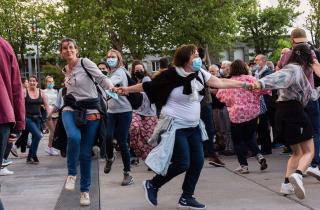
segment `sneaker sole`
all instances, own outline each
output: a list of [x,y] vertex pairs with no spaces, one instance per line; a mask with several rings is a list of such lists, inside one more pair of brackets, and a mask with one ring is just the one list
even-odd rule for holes
[[320,176],[319,176],[316,174],[310,171],[307,171],[306,174],[315,178],[319,181],[320,181]]
[[89,206],[90,205],[90,201],[89,203],[80,203],[80,206]]
[[143,186],[145,193],[145,198],[150,205],[154,207],[157,206],[155,205],[149,200],[148,195],[147,189],[146,186],[146,181],[143,181]]
[[183,209],[198,210],[202,210],[206,209],[206,207],[200,208],[189,206],[183,206],[180,204],[178,204],[177,208],[179,209]]
[[297,198],[302,199],[306,198],[305,197],[305,194],[303,190],[299,185],[296,180],[296,179],[290,176],[289,178],[289,182],[291,183],[294,188],[294,192]]
[[209,164],[213,166],[220,167],[225,167],[225,165],[221,164],[211,161],[209,161]]

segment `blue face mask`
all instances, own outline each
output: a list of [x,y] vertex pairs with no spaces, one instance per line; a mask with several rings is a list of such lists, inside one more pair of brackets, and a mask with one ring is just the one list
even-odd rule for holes
[[197,72],[201,69],[202,63],[201,57],[200,59],[199,57],[192,60],[192,68],[194,72]]
[[49,89],[53,89],[54,88],[54,84],[48,84],[47,87]]
[[107,58],[107,64],[112,68],[116,67],[118,63],[118,59],[116,58]]

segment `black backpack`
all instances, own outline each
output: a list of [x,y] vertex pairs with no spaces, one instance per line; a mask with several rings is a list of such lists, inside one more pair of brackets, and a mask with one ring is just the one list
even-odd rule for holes
[[[129,93],[129,95],[127,95],[127,98],[131,105],[134,110],[138,109],[142,104],[143,99],[143,95],[140,93]],[[128,82],[128,86],[132,86],[137,84],[126,72],[125,73],[127,77]]]

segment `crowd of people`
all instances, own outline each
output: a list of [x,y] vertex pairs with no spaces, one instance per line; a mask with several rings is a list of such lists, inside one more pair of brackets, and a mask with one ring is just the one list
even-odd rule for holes
[[[61,150],[61,155],[67,157],[68,172],[65,184],[65,190],[74,191],[77,177],[77,163],[80,162],[80,205],[90,205],[91,163],[94,145],[100,145],[100,157],[105,159],[104,173],[110,173],[118,149],[121,155],[123,166],[122,187],[134,184],[134,174],[131,170],[131,165],[139,163],[139,159],[147,165],[146,169],[155,173],[152,178],[143,182],[146,200],[153,206],[158,206],[157,192],[160,188],[175,177],[185,172],[181,195],[178,201],[179,208],[205,209],[206,205],[195,199],[194,193],[205,159],[214,167],[225,167],[222,157],[235,155],[240,165],[233,172],[241,174],[249,173],[247,157],[256,157],[261,172],[268,169],[267,155],[272,154],[272,148],[284,147],[290,155],[280,192],[286,195],[295,193],[299,199],[305,198],[305,190],[303,184],[303,173],[320,180],[320,162],[319,151],[320,147],[319,88],[315,87],[314,78],[320,76],[320,65],[315,53],[307,42],[305,31],[297,27],[291,33],[292,49],[284,48],[278,63],[274,64],[268,60],[266,55],[258,54],[252,63],[247,64],[241,60],[229,61],[207,66],[205,49],[189,44],[178,47],[170,64],[167,57],[161,58],[159,71],[151,75],[141,60],[134,60],[130,68],[126,66],[122,54],[114,49],[109,50],[102,62],[96,64],[89,59],[78,57],[79,49],[75,40],[67,38],[62,40],[59,46],[60,56],[67,64],[62,71],[65,77],[64,87],[59,90],[55,88],[54,78],[49,75],[44,79],[45,89],[40,90],[38,78],[33,75],[21,79],[18,65],[11,48],[5,40],[0,39],[0,73],[3,86],[8,93],[6,99],[0,101],[1,110],[5,110],[0,117],[0,154],[1,166],[0,175],[10,175],[14,173],[8,169],[12,162],[8,159],[10,152],[15,156],[26,158],[26,164],[40,164],[37,154],[39,143],[48,130],[48,146],[44,151],[55,157],[59,152],[54,146],[57,124],[65,128],[65,151]],[[13,80],[6,78],[7,72],[15,76]]]

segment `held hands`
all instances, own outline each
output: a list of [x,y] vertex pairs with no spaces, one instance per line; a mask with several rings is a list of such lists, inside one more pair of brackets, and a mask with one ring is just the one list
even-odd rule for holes
[[118,95],[122,95],[122,96],[130,94],[129,93],[128,88],[126,87],[115,87],[111,89],[111,91],[117,93]]
[[262,86],[261,88],[261,83],[257,81],[253,83],[248,83],[244,82],[243,87],[245,89],[250,91],[261,90]]

